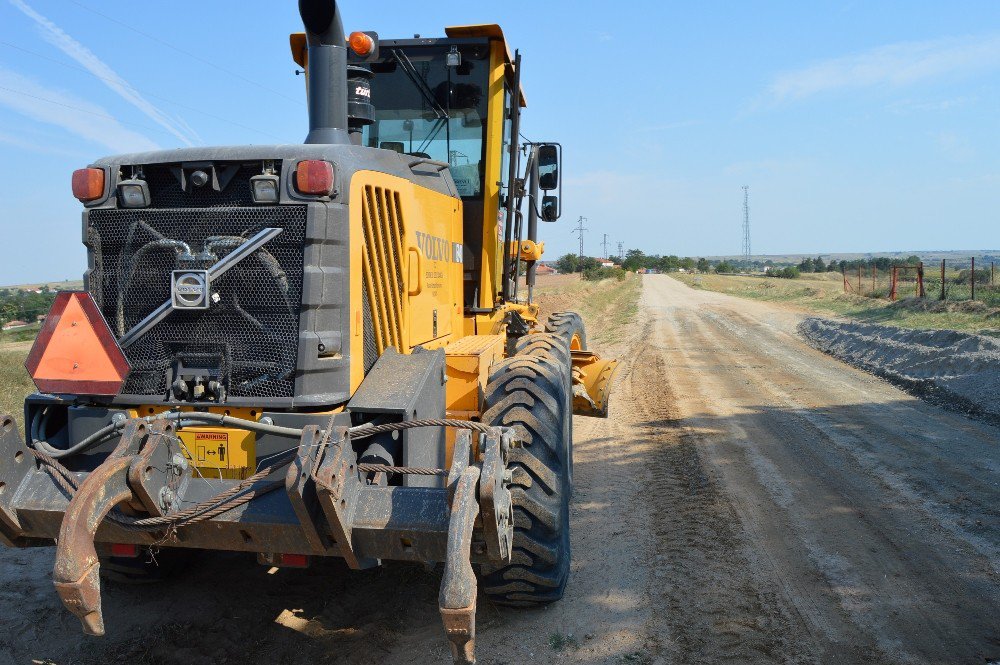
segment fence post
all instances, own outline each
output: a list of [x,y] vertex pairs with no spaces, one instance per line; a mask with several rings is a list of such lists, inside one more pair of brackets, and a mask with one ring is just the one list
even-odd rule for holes
[[918,263],[918,284],[917,288],[918,292],[917,296],[920,298],[925,298],[926,294],[924,284],[924,264],[922,261]]
[[946,274],[946,259],[942,259],[941,266],[941,294],[940,298],[942,302],[946,300],[946,288],[945,284]]
[[896,266],[892,266],[891,269],[890,296],[890,301],[895,301],[897,294],[897,288],[898,270]]
[[862,284],[862,267],[859,263],[858,270],[858,292],[859,296],[863,295]]
[[971,300],[975,301],[975,259],[976,258],[972,257],[971,262],[971,269],[970,273],[971,283]]

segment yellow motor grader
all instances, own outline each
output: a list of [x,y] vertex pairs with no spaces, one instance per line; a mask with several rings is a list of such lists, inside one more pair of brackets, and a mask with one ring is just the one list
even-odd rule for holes
[[25,365],[39,390],[26,399],[23,437],[9,416],[0,416],[0,541],[11,547],[56,546],[55,589],[89,635],[104,635],[100,577],[143,578],[163,572],[172,554],[194,549],[249,552],[269,566],[306,566],[313,556],[341,557],[355,570],[393,560],[443,563],[440,610],[456,662],[474,662],[475,611],[478,586],[495,603],[532,606],[559,600],[570,571],[569,504],[572,486],[572,415],[605,416],[615,363],[588,351],[581,318],[565,311],[541,320],[531,294],[542,248],[537,223],[560,218],[560,145],[520,142],[521,56],[512,54],[496,24],[446,28],[444,38],[382,39],[374,31],[346,34],[334,0],[299,0],[305,33],[291,35],[292,58],[306,73],[310,129],[304,144],[181,149],[107,157],[73,173],[73,194],[81,201],[88,260],[83,291],[59,293]]

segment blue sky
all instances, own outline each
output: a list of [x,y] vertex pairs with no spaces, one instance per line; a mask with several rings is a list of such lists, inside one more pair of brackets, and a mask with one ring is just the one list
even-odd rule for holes
[[[498,21],[524,56],[524,84],[529,102],[522,129],[533,140],[558,140],[566,146],[564,219],[543,229],[550,259],[577,247],[570,230],[579,215],[588,217],[587,252],[597,255],[601,237],[652,253],[710,255],[739,253],[743,184],[750,185],[755,254],[990,248],[1000,247],[1000,2],[681,3],[667,2],[419,2],[385,1],[343,3],[346,29],[376,30],[385,37],[442,35],[444,25]],[[78,205],[70,194],[69,173],[101,155],[137,149],[191,145],[300,142],[306,133],[304,95],[287,48],[287,33],[300,29],[295,1],[125,2],[114,0],[0,0],[0,181],[7,186],[0,211],[6,251],[0,266],[0,284],[79,277],[85,267]]]

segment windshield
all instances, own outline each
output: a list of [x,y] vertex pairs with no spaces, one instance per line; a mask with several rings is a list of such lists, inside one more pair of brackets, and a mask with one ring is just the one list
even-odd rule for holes
[[476,49],[459,48],[460,63],[448,66],[449,46],[428,46],[403,50],[390,48],[382,51],[383,62],[373,63],[372,100],[375,110],[375,123],[364,128],[363,145],[448,163],[461,197],[476,197],[482,194],[488,60],[484,56],[477,56]]

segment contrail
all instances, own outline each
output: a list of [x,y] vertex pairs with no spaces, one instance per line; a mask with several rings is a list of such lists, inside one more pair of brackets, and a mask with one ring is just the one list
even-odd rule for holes
[[160,146],[143,135],[125,127],[103,108],[87,100],[47,87],[28,77],[0,67],[0,106],[6,107],[34,121],[50,124],[117,153],[157,150]]
[[10,0],[11,4],[38,24],[46,40],[69,56],[93,74],[112,90],[186,145],[190,146],[200,141],[200,137],[184,122],[172,118],[148,101],[129,83],[87,48],[69,35],[51,21],[37,12],[22,0]]

